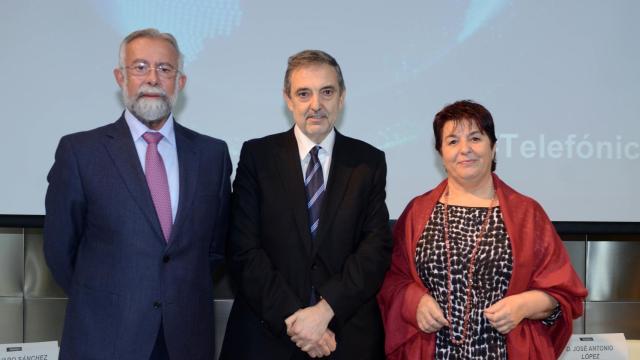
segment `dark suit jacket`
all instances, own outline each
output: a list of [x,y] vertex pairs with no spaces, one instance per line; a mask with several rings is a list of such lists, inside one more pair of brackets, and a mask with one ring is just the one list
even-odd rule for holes
[[165,242],[140,162],[127,124],[122,116],[115,123],[89,131],[66,136],[61,139],[48,180],[44,237],[45,257],[54,277],[69,296],[61,345],[60,359],[148,359],[155,342],[161,320],[164,326],[167,348],[173,358],[212,359],[214,348],[213,296],[210,260],[221,260],[228,217],[230,161],[226,144],[222,141],[201,135],[175,123],[175,133],[179,166],[180,195],[178,209],[169,244]]
[[286,334],[284,320],[296,311],[309,305],[311,285],[330,305],[336,314],[329,327],[336,333],[337,349],[332,355],[332,359],[360,359],[383,358],[383,329],[375,298],[389,264],[392,243],[385,200],[386,166],[384,153],[365,143],[337,133],[317,237],[312,243],[309,229],[305,190],[296,140],[292,128],[290,131],[246,142],[242,149],[232,195],[232,222],[228,247],[228,263],[230,272],[238,287],[234,303],[227,326],[221,359],[286,359],[303,355]]

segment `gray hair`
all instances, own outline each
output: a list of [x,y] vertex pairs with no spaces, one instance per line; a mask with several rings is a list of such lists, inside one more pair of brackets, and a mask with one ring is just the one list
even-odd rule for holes
[[180,51],[176,38],[172,34],[168,33],[162,33],[154,28],[148,28],[146,29],[136,30],[128,35],[124,38],[120,45],[119,52],[119,67],[124,69],[125,65],[124,61],[125,55],[125,49],[127,45],[136,39],[141,38],[158,39],[163,40],[167,42],[172,45],[178,54],[178,70],[183,73],[183,55]]
[[339,86],[340,94],[342,94],[345,90],[345,85],[342,73],[339,65],[336,60],[332,56],[325,52],[320,50],[305,50],[289,57],[287,69],[285,73],[284,84],[284,91],[286,95],[290,97],[291,85],[291,76],[294,70],[311,65],[318,65],[325,64],[333,67],[336,73]]

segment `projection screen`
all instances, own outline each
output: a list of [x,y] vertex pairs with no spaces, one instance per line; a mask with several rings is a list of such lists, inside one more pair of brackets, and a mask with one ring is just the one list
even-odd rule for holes
[[307,48],[323,49],[336,57],[341,65],[347,86],[346,107],[337,128],[344,134],[364,140],[385,151],[388,165],[387,201],[392,219],[397,217],[411,198],[435,186],[445,175],[434,147],[431,125],[434,114],[445,105],[459,99],[472,99],[485,105],[493,114],[498,135],[497,174],[515,189],[538,200],[554,221],[640,221],[638,181],[640,177],[640,69],[639,65],[640,2],[629,0],[603,1],[588,0],[546,1],[475,0],[463,1],[256,1],[222,0],[123,1],[75,0],[54,2],[9,0],[1,2],[0,41],[4,53],[0,60],[5,85],[0,90],[4,110],[0,146],[0,214],[43,214],[47,175],[60,136],[114,122],[122,113],[121,95],[113,77],[120,40],[132,30],[151,26],[176,35],[184,53],[187,84],[175,113],[179,122],[200,132],[228,141],[234,165],[245,140],[287,130],[293,125],[281,95],[287,56]]

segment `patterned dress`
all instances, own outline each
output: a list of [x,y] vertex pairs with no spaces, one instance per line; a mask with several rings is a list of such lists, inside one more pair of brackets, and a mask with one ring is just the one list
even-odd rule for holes
[[[471,305],[468,334],[465,342],[459,346],[453,345],[450,341],[449,327],[444,327],[436,333],[436,359],[507,359],[505,336],[492,327],[483,314],[483,310],[505,297],[512,271],[512,257],[509,239],[504,225],[499,207],[494,207],[490,216],[486,232],[479,244],[477,255],[473,286],[471,290]],[[452,291],[452,318],[448,318],[447,309],[448,294],[447,289],[448,276],[446,248],[443,237],[444,215],[444,205],[438,202],[417,245],[416,254],[417,271],[424,284],[438,303],[453,328],[456,339],[461,339],[463,324],[467,284],[467,273],[474,244],[488,208],[478,207],[448,206],[449,238],[451,253]]]
[[[441,328],[436,335],[435,359],[507,359],[506,338],[491,326],[482,311],[506,296],[513,267],[510,242],[499,207],[494,207],[490,216],[486,232],[479,244],[474,275],[474,282],[471,292],[471,304],[468,334],[464,344],[457,346],[450,342],[449,327]],[[417,271],[425,286],[438,303],[453,327],[455,339],[460,340],[462,334],[467,283],[467,272],[476,237],[489,208],[448,205],[449,239],[451,254],[452,292],[452,319],[448,318],[447,310],[448,302],[448,277],[446,249],[443,236],[444,218],[444,205],[438,201],[417,245],[416,254]],[[559,306],[542,322],[547,326],[551,326],[562,314]]]

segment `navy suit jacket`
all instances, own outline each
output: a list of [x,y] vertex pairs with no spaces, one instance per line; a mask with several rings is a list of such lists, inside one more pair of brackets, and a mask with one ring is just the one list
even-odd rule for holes
[[361,141],[344,136],[337,131],[326,191],[321,210],[317,237],[311,241],[303,177],[296,139],[292,129],[286,132],[246,142],[242,149],[234,183],[231,224],[228,247],[228,267],[238,288],[227,326],[220,359],[238,360],[307,358],[287,336],[284,320],[296,311],[309,305],[311,286],[331,305],[335,315],[329,326],[336,334],[337,348],[330,359],[384,359],[384,333],[379,309],[375,298],[389,265],[392,245],[388,212],[385,204],[386,164],[384,153]]
[[114,123],[89,131],[64,136],[60,141],[48,180],[44,234],[44,249],[46,260],[55,279],[69,296],[61,345],[60,359],[149,359],[162,320],[168,351],[172,358],[212,359],[214,355],[214,328],[211,265],[222,260],[227,227],[231,166],[227,146],[223,141],[199,134],[175,123],[175,134],[179,167],[180,194],[178,208],[169,243],[165,242],[140,162],[127,124],[123,117]]

